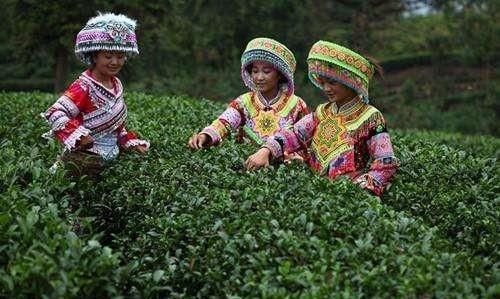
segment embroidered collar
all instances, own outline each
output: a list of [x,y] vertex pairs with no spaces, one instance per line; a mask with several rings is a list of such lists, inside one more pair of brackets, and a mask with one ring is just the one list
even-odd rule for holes
[[253,92],[252,97],[252,101],[253,105],[258,109],[256,110],[265,110],[263,111],[273,110],[277,112],[281,111],[285,106],[289,97],[287,93],[282,92],[278,92],[278,96],[272,100],[272,102],[263,103],[262,96],[257,92]]
[[256,92],[257,95],[259,100],[264,106],[268,107],[273,105],[274,104],[281,98],[282,92],[283,91],[279,90],[278,91],[276,95],[273,99],[269,100],[266,99],[260,92]]
[[82,73],[82,76],[87,79],[91,81],[92,83],[97,85],[105,90],[117,98],[121,96],[123,92],[123,87],[120,80],[116,77],[113,77],[113,80],[114,88],[110,89],[105,86],[100,82],[95,79],[92,75],[91,71],[88,69]]
[[335,114],[339,114],[346,115],[353,111],[358,106],[363,103],[360,96],[358,95],[346,103],[338,107],[336,103],[334,102],[328,105],[331,107],[328,107],[328,112]]
[[273,105],[277,103],[284,98],[283,95],[289,95],[288,92],[288,88],[286,84],[280,84],[278,88],[278,91],[276,95],[273,99],[269,100],[268,100],[258,91],[254,91],[254,92],[257,96],[258,99],[263,106],[269,108],[273,106]]

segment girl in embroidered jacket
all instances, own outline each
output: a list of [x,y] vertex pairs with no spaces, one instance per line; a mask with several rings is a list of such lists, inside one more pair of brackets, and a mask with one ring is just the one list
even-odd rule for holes
[[398,163],[394,155],[390,139],[383,116],[376,108],[368,104],[368,92],[369,82],[374,72],[374,67],[369,61],[360,55],[342,46],[327,41],[319,41],[312,46],[308,58],[309,77],[313,84],[322,89],[328,98],[328,102],[318,106],[315,112],[309,114],[297,122],[293,127],[281,130],[273,136],[269,138],[263,147],[247,159],[246,164],[247,169],[256,169],[268,165],[270,158],[278,159],[284,155],[307,147],[310,151],[308,162],[312,169],[333,179],[341,175],[351,178],[354,182],[380,196],[397,169]]
[[206,127],[199,133],[193,135],[188,142],[188,146],[193,149],[199,149],[218,144],[222,139],[228,136],[231,130],[239,129],[238,140],[241,141],[245,137],[258,144],[262,145],[270,135],[276,133],[279,129],[293,124],[308,112],[305,102],[294,94],[294,83],[293,79],[296,63],[293,53],[286,47],[277,41],[267,38],[256,38],[249,42],[241,58],[241,78],[250,91],[241,95],[230,103],[228,108],[210,125]]
[[76,37],[75,53],[80,60],[89,66],[69,87],[59,99],[42,115],[48,122],[52,129],[43,137],[53,137],[60,141],[64,146],[63,152],[52,168],[53,171],[63,162],[77,166],[84,174],[96,174],[102,169],[106,162],[115,159],[119,153],[120,149],[132,150],[144,154],[149,150],[149,141],[138,139],[136,133],[126,130],[125,125],[127,111],[123,96],[123,88],[121,82],[116,76],[124,64],[127,58],[139,53],[135,33],[136,22],[123,15],[118,15],[107,13],[91,18]]

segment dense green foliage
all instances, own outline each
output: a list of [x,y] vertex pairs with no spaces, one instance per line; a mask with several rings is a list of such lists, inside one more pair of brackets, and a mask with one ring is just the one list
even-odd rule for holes
[[257,172],[245,172],[241,163],[256,147],[228,140],[219,147],[193,153],[187,149],[186,142],[190,134],[206,124],[223,109],[223,105],[203,100],[129,93],[125,96],[129,107],[128,127],[150,139],[152,148],[147,157],[130,154],[123,155],[105,171],[102,180],[93,181],[85,177],[74,180],[67,179],[62,172],[51,175],[48,170],[60,147],[53,141],[47,141],[39,137],[48,127],[38,115],[56,99],[54,95],[41,93],[2,93],[0,97],[0,142],[2,157],[0,164],[0,298],[163,298],[167,297],[230,298],[260,297],[267,298],[301,297],[306,298],[493,298],[500,296],[499,241],[499,139],[430,132],[396,130],[392,132],[394,147],[402,165],[392,185],[380,199],[344,180],[331,181],[314,175],[302,164],[279,165]]

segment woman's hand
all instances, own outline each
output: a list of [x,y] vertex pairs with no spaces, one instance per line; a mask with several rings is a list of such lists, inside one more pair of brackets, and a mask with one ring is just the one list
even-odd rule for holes
[[270,158],[271,153],[269,149],[265,147],[264,147],[260,149],[255,153],[248,158],[245,162],[245,166],[247,170],[256,170],[262,167],[266,167],[269,166]]
[[192,149],[197,149],[195,150],[201,149],[205,147],[209,147],[207,145],[210,139],[210,138],[207,134],[203,133],[196,133],[190,138],[188,142],[188,146]]
[[136,145],[130,148],[133,151],[143,155],[147,154],[148,150],[147,146],[145,145]]
[[76,143],[75,150],[78,151],[86,150],[92,148],[94,141],[94,139],[89,135],[85,135],[87,136],[82,136]]

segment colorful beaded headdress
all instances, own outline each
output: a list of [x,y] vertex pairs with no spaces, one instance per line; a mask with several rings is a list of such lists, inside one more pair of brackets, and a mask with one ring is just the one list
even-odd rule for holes
[[118,15],[111,13],[107,13],[96,16],[90,19],[81,31],[77,34],[75,48],[75,55],[84,63],[90,65],[92,62],[92,52],[101,50],[114,51],[124,51],[128,57],[139,53],[135,32],[136,25],[135,21],[123,15]]
[[255,86],[247,69],[247,67],[256,61],[264,61],[269,63],[279,71],[287,80],[287,94],[294,94],[294,81],[293,76],[296,65],[296,61],[294,55],[287,47],[275,40],[267,38],[255,38],[249,42],[241,58],[241,74],[243,81],[248,88],[255,91]]
[[322,88],[318,82],[318,76],[337,81],[347,86],[363,97],[364,102],[368,103],[369,99],[368,88],[369,90],[369,82],[374,73],[374,67],[367,59],[355,52],[349,49],[333,43],[325,41],[318,41],[312,47],[307,58],[308,66],[309,78],[317,87]]

